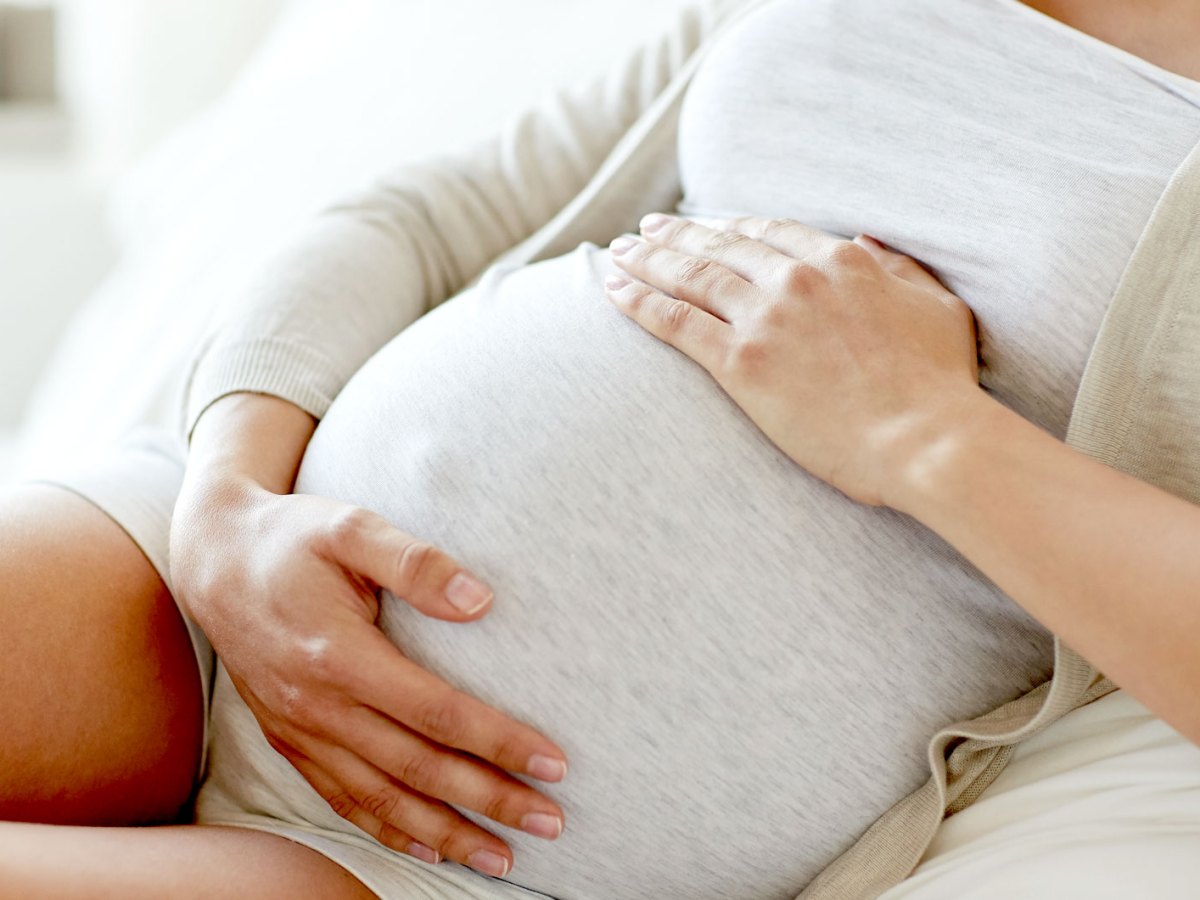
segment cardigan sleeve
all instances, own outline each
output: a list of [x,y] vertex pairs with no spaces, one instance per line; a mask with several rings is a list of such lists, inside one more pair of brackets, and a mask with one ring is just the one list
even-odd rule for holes
[[542,103],[512,119],[499,135],[436,158],[395,168],[362,191],[331,206],[300,227],[262,267],[221,315],[187,368],[183,402],[183,428],[188,440],[201,414],[219,398],[238,391],[278,395],[320,419],[346,382],[377,349],[430,309],[459,292],[494,259],[551,220],[584,187],[620,139],[685,64],[717,22],[711,1],[685,7],[667,33],[640,46],[595,82],[555,92]]

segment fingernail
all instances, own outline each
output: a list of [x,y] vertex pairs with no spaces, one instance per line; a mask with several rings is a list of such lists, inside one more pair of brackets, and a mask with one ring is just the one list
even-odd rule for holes
[[407,852],[411,855],[429,864],[437,864],[439,861],[439,854],[432,848],[419,842],[414,841],[408,845]]
[[613,255],[619,256],[624,254],[638,243],[635,239],[626,236],[622,236],[613,240],[610,245],[610,249]]
[[552,840],[557,838],[561,834],[563,825],[561,818],[554,815],[542,813],[529,813],[522,817],[520,825],[523,830],[536,836]]
[[504,877],[508,871],[508,862],[506,858],[486,850],[478,850],[468,856],[468,864],[479,871],[494,877]]
[[610,290],[619,290],[632,282],[631,278],[623,274],[614,274],[608,276],[605,281],[605,287]]
[[526,771],[529,775],[539,780],[555,782],[564,779],[567,769],[566,762],[541,754],[535,754],[529,758]]
[[477,580],[463,572],[459,572],[450,580],[445,591],[447,599],[454,607],[466,614],[472,614],[483,608],[492,598],[492,592]]
[[640,230],[645,233],[654,233],[666,225],[671,221],[671,217],[660,213],[651,213],[642,218],[639,224]]

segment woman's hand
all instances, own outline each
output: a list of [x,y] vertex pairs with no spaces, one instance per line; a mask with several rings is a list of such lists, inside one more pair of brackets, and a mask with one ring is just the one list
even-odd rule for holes
[[863,235],[846,242],[791,221],[748,218],[703,225],[658,215],[642,219],[645,237],[613,259],[638,280],[610,289],[610,298],[631,318],[705,367],[773,441],[798,463],[858,500],[895,507],[936,533],[1051,632],[1193,742],[1200,744],[1200,608],[1196,601],[1200,575],[1200,511],[1195,504],[1079,451],[983,392],[977,385],[978,349],[970,309],[908,257],[887,250]]
[[[444,552],[397,529],[373,513],[325,498],[277,493],[235,470],[262,465],[249,434],[275,416],[271,445],[307,442],[312,420],[282,400],[249,396],[218,413],[227,417],[197,430],[187,478],[174,514],[171,536],[171,572],[175,593],[210,638],[232,680],[274,748],[292,764],[335,811],[389,847],[431,862],[448,858],[498,877],[512,868],[511,852],[504,842],[459,814],[448,803],[479,812],[505,825],[548,838],[558,837],[564,815],[558,805],[507,772],[558,782],[566,773],[564,753],[545,737],[446,684],[407,659],[376,625],[382,588],[432,617],[466,623],[487,613],[492,594]],[[291,475],[274,484],[291,486]]]
[[977,341],[972,310],[912,259],[889,250],[865,235],[848,242],[793,221],[750,217],[711,222],[712,227],[678,217],[652,213],[641,221],[642,239],[623,236],[612,242],[613,262],[635,278],[615,274],[605,282],[609,298],[629,317],[703,366],[775,444],[799,464],[860,503],[889,505],[889,491],[956,416],[975,414],[980,396]]

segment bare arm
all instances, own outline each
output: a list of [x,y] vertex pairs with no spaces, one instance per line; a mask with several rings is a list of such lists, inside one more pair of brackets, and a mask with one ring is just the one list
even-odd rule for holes
[[230,395],[211,407],[193,433],[188,460],[184,493],[189,498],[198,492],[239,481],[277,494],[290,494],[305,449],[317,425],[313,416],[285,401],[268,396],[240,393]]
[[950,542],[1005,592],[1069,645],[1193,742],[1200,743],[1200,507],[1089,458],[979,391],[960,419],[939,422],[896,479],[887,503],[921,521]]

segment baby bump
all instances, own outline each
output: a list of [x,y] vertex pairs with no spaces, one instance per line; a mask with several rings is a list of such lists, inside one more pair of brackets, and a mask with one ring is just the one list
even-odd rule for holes
[[569,777],[546,791],[563,805],[568,825],[560,840],[549,844],[468,814],[512,843],[517,863],[509,881],[559,898],[792,897],[881,813],[925,779],[924,742],[935,728],[1013,697],[1044,679],[1049,650],[1040,630],[944,544],[898,513],[857,505],[798,468],[773,446],[699,366],[624,319],[599,289],[611,266],[606,253],[586,243],[571,254],[491,279],[433,311],[392,341],[348,384],[317,431],[304,460],[296,489],[360,504],[449,551],[493,586],[497,600],[485,619],[465,626],[425,619],[394,598],[386,598],[381,625],[404,653],[445,680],[553,737],[572,760]]

